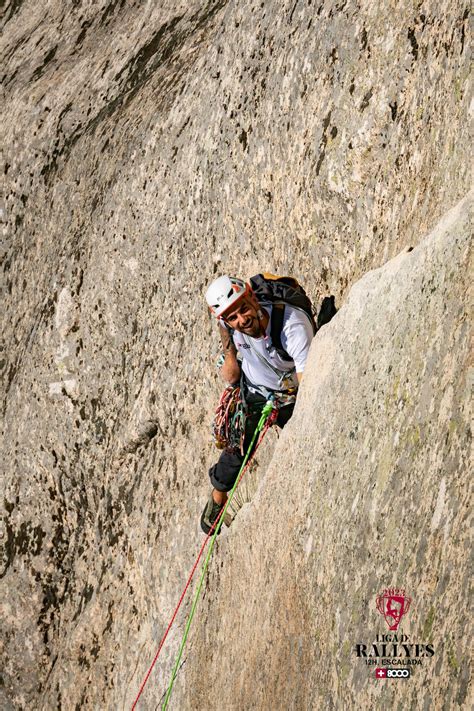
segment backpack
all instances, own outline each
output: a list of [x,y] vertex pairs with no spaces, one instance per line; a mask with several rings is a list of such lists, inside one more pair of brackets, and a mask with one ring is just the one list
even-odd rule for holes
[[280,276],[265,273],[254,275],[249,281],[258,301],[263,304],[267,303],[272,305],[270,333],[272,344],[282,359],[289,361],[293,360],[284,349],[281,342],[285,303],[306,313],[310,320],[315,334],[319,328],[330,320],[337,310],[334,301],[334,296],[324,298],[317,318],[311,301],[303,288],[294,277]]

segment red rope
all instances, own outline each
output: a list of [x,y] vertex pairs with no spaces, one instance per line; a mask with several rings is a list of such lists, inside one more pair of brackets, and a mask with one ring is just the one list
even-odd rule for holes
[[[216,527],[224,509],[223,506],[202,545],[197,558],[192,569],[172,617],[162,638],[155,656],[142,683],[131,710],[134,711],[147,682],[156,663],[162,648],[180,607],[206,545]],[[269,428],[273,425],[278,414],[277,410],[273,410],[266,423],[262,431],[254,449],[243,471],[239,482],[236,488],[237,489],[259,446]]]

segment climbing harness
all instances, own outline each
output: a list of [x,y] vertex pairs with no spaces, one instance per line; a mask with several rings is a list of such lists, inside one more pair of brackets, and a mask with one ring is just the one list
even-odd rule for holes
[[[278,416],[278,408],[274,400],[269,399],[265,405],[233,487],[229,493],[226,504],[221,510],[218,517],[212,526],[203,543],[175,610],[166,630],[161,640],[156,654],[142,683],[131,710],[135,711],[137,704],[154,667],[170,629],[175,619],[203,552],[208,540],[212,538],[203,566],[201,575],[183,636],[162,709],[162,711],[166,710],[180,663],[181,658],[194,614],[215,541],[221,527],[226,511],[243,476],[269,428],[275,423]],[[254,449],[253,447],[259,433],[259,436]]]
[[261,385],[256,385],[250,381],[242,370],[240,382],[240,393],[245,412],[252,407],[256,395],[260,401],[262,397],[266,401],[272,401],[275,407],[279,409],[287,405],[292,404],[296,401],[297,392],[298,388],[294,386],[288,389],[280,391],[273,390]]
[[225,449],[232,452],[240,451],[243,455],[243,444],[245,432],[245,416],[240,387],[229,385],[222,393],[218,406],[215,413],[212,427],[214,442],[219,449]]

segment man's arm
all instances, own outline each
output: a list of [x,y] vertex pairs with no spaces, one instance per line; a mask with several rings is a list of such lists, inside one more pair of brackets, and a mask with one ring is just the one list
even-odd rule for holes
[[237,352],[230,333],[225,327],[219,324],[219,329],[224,355],[224,363],[221,369],[221,377],[227,382],[233,385],[239,382],[240,378],[240,366],[237,360]]

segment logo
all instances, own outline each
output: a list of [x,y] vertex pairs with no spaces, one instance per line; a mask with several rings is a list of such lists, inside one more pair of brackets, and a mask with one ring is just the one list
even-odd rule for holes
[[376,600],[377,609],[384,617],[390,631],[396,631],[403,616],[409,610],[411,602],[411,598],[405,595],[405,589],[389,588],[380,593]]
[[410,669],[406,668],[397,669],[389,668],[384,669],[382,668],[377,668],[375,674],[376,679],[395,678],[401,678],[406,679],[410,677]]
[[398,629],[403,617],[410,608],[412,599],[405,594],[405,588],[386,588],[376,598],[376,606],[370,605],[372,610],[376,609],[383,617],[388,626],[390,631],[375,633],[371,640],[362,641],[355,644],[354,651],[356,658],[372,668],[371,675],[378,679],[399,678],[410,678],[414,671],[414,667],[421,667],[429,661],[435,654],[435,645],[430,641],[421,641]]

